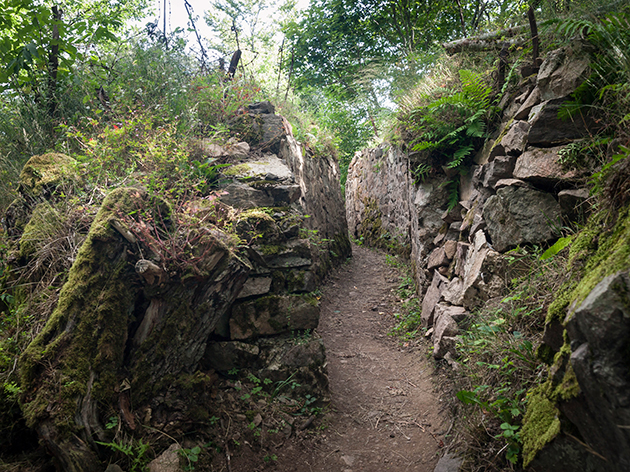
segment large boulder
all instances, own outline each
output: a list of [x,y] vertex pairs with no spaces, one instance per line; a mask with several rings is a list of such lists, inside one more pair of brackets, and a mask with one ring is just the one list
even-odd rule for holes
[[583,82],[588,75],[590,60],[589,55],[584,46],[578,42],[571,43],[571,45],[549,52],[542,63],[537,76],[537,88],[539,89],[541,100],[550,100],[567,97]]
[[560,152],[564,146],[549,148],[530,148],[517,159],[513,174],[515,179],[520,179],[541,187],[554,187],[561,183],[566,185],[578,178],[583,176],[583,174],[573,170],[568,171],[563,169],[558,162]]
[[619,427],[630,425],[630,359],[628,355],[628,344],[630,337],[630,275],[625,271],[604,278],[591,292],[570,318],[567,327],[572,349],[571,363],[584,398],[579,404],[561,405],[562,410],[577,427],[582,437],[594,450],[607,459],[606,470],[622,472],[630,469],[630,434],[626,428]]
[[582,115],[576,116],[570,119],[563,120],[558,117],[559,111],[565,101],[564,97],[559,99],[547,100],[532,108],[528,120],[531,125],[528,136],[528,145],[542,147],[550,147],[568,143],[573,140],[580,139],[588,135],[594,128],[594,124],[589,118]]
[[241,302],[232,308],[232,314],[229,321],[231,339],[238,340],[256,339],[261,336],[269,336],[289,332],[293,330],[301,330],[314,329],[318,326],[320,312],[316,299],[310,295],[291,295],[287,296],[269,295],[250,301]]
[[550,240],[557,236],[557,231],[561,223],[561,208],[553,196],[535,189],[511,185],[497,190],[497,194],[488,199],[483,210],[483,215],[494,249],[500,252],[524,243],[539,244]]

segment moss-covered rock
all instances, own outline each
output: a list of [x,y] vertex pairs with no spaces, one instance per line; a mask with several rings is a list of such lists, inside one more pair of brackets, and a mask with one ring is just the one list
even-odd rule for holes
[[560,433],[560,413],[554,402],[551,401],[544,392],[544,387],[532,391],[528,395],[528,408],[524,420],[521,436],[523,443],[523,464],[525,468],[534,458],[539,451]]
[[55,234],[64,223],[62,216],[48,201],[44,201],[36,206],[32,213],[29,221],[24,228],[19,243],[19,257],[22,259],[27,259],[35,254],[39,242],[47,240],[53,234]]
[[[539,356],[548,362],[553,357],[547,380],[542,386],[531,392],[522,432],[524,461],[527,466],[545,447],[565,449],[563,440],[553,440],[560,433],[559,422],[549,420],[552,411],[571,428],[577,429],[585,442],[591,445],[601,443],[597,449],[604,452],[610,443],[615,447],[606,455],[619,457],[616,462],[623,461],[626,440],[621,438],[613,425],[607,425],[627,413],[618,405],[623,385],[630,384],[630,368],[622,367],[628,364],[627,349],[630,326],[619,317],[619,313],[630,313],[630,305],[625,273],[630,267],[630,209],[626,208],[620,212],[613,227],[602,232],[608,212],[602,212],[592,216],[587,227],[575,237],[570,250],[569,269],[578,274],[579,279],[569,281],[549,307],[546,322],[545,344],[538,349]],[[598,405],[598,411],[593,411],[593,405]],[[599,460],[594,455],[590,461]],[[560,336],[564,342],[560,345]]]
[[[120,411],[126,427],[135,428],[130,402],[122,399],[131,386],[134,407],[150,404],[156,409],[169,409],[168,405],[151,403],[160,393],[169,392],[172,397],[184,391],[185,375],[193,375],[205,349],[206,342],[219,319],[235,299],[249,271],[249,266],[207,231],[191,230],[189,241],[196,243],[192,250],[183,245],[181,254],[177,253],[177,245],[170,245],[161,259],[170,271],[152,283],[136,274],[135,265],[143,254],[159,253],[158,241],[143,239],[146,235],[133,226],[133,214],[155,211],[167,216],[160,222],[165,239],[171,226],[168,209],[155,210],[164,202],[150,199],[146,192],[131,188],[114,190],[105,199],[70,271],[69,277],[61,292],[57,306],[42,331],[28,347],[20,362],[23,413],[28,425],[39,433],[40,437],[67,471],[102,471],[95,441],[106,441],[109,435],[103,426],[111,412]],[[186,405],[172,400],[170,405]],[[172,228],[174,239],[180,234]]]
[[31,157],[24,167],[20,175],[20,184],[31,196],[38,196],[50,191],[54,188],[65,182],[75,182],[79,179],[75,169],[76,161],[66,155],[57,153],[49,153]]

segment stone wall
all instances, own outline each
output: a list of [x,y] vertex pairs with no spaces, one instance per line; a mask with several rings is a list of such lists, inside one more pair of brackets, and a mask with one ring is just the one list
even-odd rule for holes
[[[351,255],[337,162],[329,157],[304,156],[284,118],[274,114],[270,103],[249,110],[259,128],[254,149],[247,142],[230,142],[223,146],[200,141],[198,153],[225,162],[220,188],[177,207],[139,186],[112,189],[84,226],[90,229],[77,240],[81,246],[50,317],[19,362],[22,417],[14,418],[35,431],[64,471],[104,471],[96,441],[109,442],[113,433],[103,424],[114,410],[121,413],[121,425],[131,431],[142,425],[177,435],[198,422],[200,411],[210,411],[214,405],[211,386],[218,376],[236,370],[244,375],[251,373],[268,382],[294,381],[296,395],[327,396],[326,355],[317,330],[320,312],[315,291],[329,270]],[[36,230],[45,217],[82,185],[71,158],[55,153],[29,159],[21,178],[20,194],[1,221],[10,240],[10,263],[16,272],[36,263]],[[20,439],[10,430],[9,445]],[[61,186],[70,180],[74,186]]]
[[365,150],[357,154],[350,164],[346,186],[346,212],[350,235],[357,239],[363,238],[368,245],[405,251],[410,247],[411,212],[410,214],[411,187],[409,168],[406,156],[397,148],[387,145],[383,145],[377,148]]
[[[225,373],[233,369],[247,369],[275,381],[284,380],[291,375],[305,389],[318,390],[324,395],[327,385],[324,348],[321,340],[315,332],[319,319],[318,302],[313,293],[330,270],[351,255],[337,161],[331,156],[313,156],[304,151],[292,135],[289,123],[274,113],[271,104],[253,108],[265,132],[261,143],[262,155],[252,153],[241,156],[226,172],[233,180],[225,185],[222,201],[241,211],[237,227],[240,237],[249,241],[248,258],[253,268],[236,302],[218,325],[203,360],[203,366]],[[310,333],[309,340],[297,346],[291,340],[294,333]]]
[[[589,73],[589,55],[579,42],[549,53],[537,74],[523,78],[518,89],[501,100],[502,122],[476,156],[468,172],[459,176],[459,202],[449,210],[448,170],[434,169],[422,182],[413,181],[414,157],[387,145],[357,153],[349,168],[346,211],[351,236],[381,247],[386,234],[405,235],[398,240],[408,246],[422,304],[422,323],[433,344],[436,359],[456,357],[456,338],[474,310],[501,300],[506,280],[510,279],[505,253],[516,246],[551,244],[560,236],[559,227],[578,220],[584,224],[589,213],[589,190],[583,186],[592,169],[577,171],[564,169],[559,163],[564,148],[598,130],[594,121],[585,116],[567,122],[558,120],[558,109]],[[562,305],[548,321],[543,348],[551,365],[548,382],[532,393],[523,431],[525,465],[531,464],[532,470],[626,470],[630,460],[626,425],[627,403],[623,390],[630,382],[630,374],[620,349],[628,345],[627,302],[620,302],[628,288],[627,274],[621,273],[601,284],[616,284],[617,291],[600,286],[579,306],[598,281],[613,270],[629,269],[628,258],[620,253],[613,256],[603,254],[596,260],[606,260],[597,267],[597,279],[590,274],[574,293],[563,294]],[[610,233],[620,240],[605,245],[619,252],[630,240],[625,223],[621,222]],[[610,324],[610,329],[594,327]],[[596,385],[606,385],[606,392]]]

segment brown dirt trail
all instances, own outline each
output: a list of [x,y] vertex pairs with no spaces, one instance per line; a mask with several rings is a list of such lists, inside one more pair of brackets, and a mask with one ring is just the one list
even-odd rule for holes
[[440,409],[441,404],[431,380],[432,367],[420,348],[405,346],[400,340],[387,335],[394,323],[393,313],[397,310],[395,288],[398,284],[397,271],[386,265],[385,256],[378,252],[355,246],[353,258],[333,275],[323,290],[321,319],[319,329],[326,345],[331,394],[332,410],[316,423],[324,427],[322,432],[300,442],[291,442],[278,451],[277,470],[344,472],[411,471],[432,472],[439,457],[439,449],[444,446],[443,437],[449,428],[450,420]]

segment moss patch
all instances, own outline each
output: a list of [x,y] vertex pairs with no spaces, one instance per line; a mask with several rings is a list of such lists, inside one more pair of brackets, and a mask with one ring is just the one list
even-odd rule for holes
[[79,408],[89,400],[97,404],[113,404],[118,371],[122,364],[130,306],[134,306],[134,291],[129,283],[134,273],[133,265],[128,264],[125,244],[108,223],[117,211],[134,211],[146,197],[137,190],[121,189],[113,192],[106,198],[70,271],[68,281],[62,289],[58,304],[42,331],[27,348],[21,359],[20,378],[23,392],[22,407],[28,425],[32,427],[47,418],[51,419],[60,438],[67,438],[83,429],[74,422]]
[[237,164],[223,170],[222,173],[226,176],[241,176],[246,174],[252,170],[250,165],[246,164]]
[[51,235],[56,234],[63,223],[61,216],[49,202],[45,201],[37,205],[34,210],[29,221],[24,228],[19,244],[19,257],[25,259],[35,254],[38,244],[49,239]]
[[577,285],[573,283],[562,290],[560,296],[550,305],[547,316],[548,322],[554,319],[565,321],[566,309],[569,305],[577,307],[583,302],[591,291],[606,277],[620,271],[630,268],[630,208],[626,208],[620,212],[614,228],[608,233],[602,233],[602,214],[592,217],[587,228],[582,231],[571,245],[569,263],[574,266],[585,261],[582,278]]
[[523,442],[523,466],[526,467],[534,459],[536,455],[541,449],[558,435],[560,431],[560,421],[559,417],[560,413],[555,404],[547,398],[544,392],[544,385],[528,393],[528,408],[524,420],[521,435]]
[[53,153],[48,153],[41,155],[31,157],[24,167],[20,175],[20,182],[23,187],[28,190],[31,194],[36,196],[41,194],[45,191],[60,184],[65,180],[74,181],[78,178],[74,170],[75,160],[63,154]]

